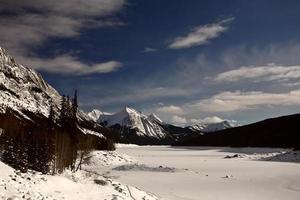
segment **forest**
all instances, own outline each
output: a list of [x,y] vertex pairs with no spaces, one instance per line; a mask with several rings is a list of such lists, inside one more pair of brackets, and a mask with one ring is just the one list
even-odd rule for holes
[[[97,129],[92,123],[78,121],[78,111],[77,92],[76,90],[72,99],[68,96],[63,95],[61,99],[60,109],[55,106],[52,102],[49,106],[49,113],[48,117],[36,113],[26,112],[26,115],[30,117],[30,120],[23,118],[12,110],[7,108],[5,114],[0,115],[0,127],[3,129],[0,135],[0,151],[2,155],[2,161],[23,172],[27,172],[29,169],[41,172],[45,174],[50,173],[54,174],[63,172],[66,168],[75,171],[79,170],[83,161],[92,150],[115,150],[113,140],[106,137],[101,137],[84,133],[82,128]],[[107,136],[113,135],[107,130],[99,130]]]

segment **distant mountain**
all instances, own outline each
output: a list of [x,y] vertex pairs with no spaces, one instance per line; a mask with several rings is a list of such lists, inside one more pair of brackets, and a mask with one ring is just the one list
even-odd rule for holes
[[115,130],[119,132],[119,141],[121,142],[143,144],[160,144],[171,143],[173,140],[172,136],[166,131],[164,130],[163,126],[164,122],[155,115],[153,114],[147,116],[139,112],[132,108],[126,107],[119,112],[112,114],[104,113],[98,110],[94,110],[87,115],[94,116],[98,117],[97,121],[102,125],[110,128]]
[[[59,111],[62,98],[58,92],[43,79],[41,75],[32,69],[19,64],[9,55],[5,49],[0,47],[0,128],[7,129],[12,128],[12,124],[18,123],[20,127],[20,123],[26,126],[30,124],[30,126],[45,124],[50,112],[50,105],[52,105],[56,115],[55,117],[58,118],[58,111]],[[96,123],[86,114],[82,111],[78,110],[77,116],[79,121],[79,130],[84,134],[88,134],[92,133],[101,137],[103,137],[103,135],[110,136],[110,131]]]
[[181,146],[221,146],[244,147],[276,147],[295,148],[300,149],[300,114],[296,114],[294,115],[284,116],[276,118],[267,119],[259,122],[243,126],[236,127],[218,131],[208,134],[200,135],[195,135],[183,138],[174,145]]
[[192,130],[199,131],[205,133],[209,133],[226,129],[231,128],[238,126],[238,124],[227,120],[224,120],[224,121],[213,123],[207,123],[197,124],[187,127],[190,128]]
[[100,116],[104,114],[104,113],[97,109],[96,109],[92,110],[92,111],[88,113],[88,115],[94,122],[98,122],[97,121],[100,117]]
[[194,125],[195,126],[182,127],[170,124],[163,121],[155,114],[151,114],[148,116],[141,113],[132,108],[126,107],[118,112],[114,114],[108,114],[98,110],[94,110],[87,114],[92,118],[103,126],[111,128],[115,130],[119,133],[119,141],[121,142],[141,144],[171,144],[188,136],[192,136],[207,133],[211,131],[220,130],[233,127],[233,124],[227,121],[219,122],[221,123]]

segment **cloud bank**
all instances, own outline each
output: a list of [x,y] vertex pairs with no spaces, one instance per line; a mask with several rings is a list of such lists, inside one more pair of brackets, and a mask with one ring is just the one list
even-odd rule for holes
[[[0,45],[6,48],[20,62],[26,64],[38,64],[30,66],[36,69],[58,73],[80,74],[97,73],[106,73],[115,70],[121,66],[117,61],[108,61],[104,63],[96,63],[90,67],[71,55],[65,55],[52,58],[50,62],[48,58],[43,59],[34,54],[33,50],[44,44],[48,39],[55,38],[70,38],[78,36],[83,29],[98,27],[120,26],[124,24],[116,19],[112,16],[122,9],[126,4],[125,0],[92,0],[88,1],[74,0],[49,1],[47,0],[38,0],[16,1],[4,0],[0,2],[0,10],[1,14],[0,23],[1,28],[0,37]],[[71,68],[69,64],[75,64],[76,67]],[[57,65],[55,67],[51,62],[53,62]]]
[[203,99],[195,102],[184,105],[186,110],[197,110],[201,112],[208,112],[215,113],[226,112],[239,111],[258,108],[260,106],[285,106],[300,105],[300,90],[293,90],[286,93],[268,93],[260,91],[243,92],[239,91],[231,92],[230,91],[226,92],[222,92],[211,97],[207,99]]

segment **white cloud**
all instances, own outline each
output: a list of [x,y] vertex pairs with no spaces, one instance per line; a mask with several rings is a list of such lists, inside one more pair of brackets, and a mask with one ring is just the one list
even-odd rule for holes
[[202,112],[208,112],[215,113],[237,111],[241,111],[249,109],[256,109],[260,106],[283,106],[300,105],[300,90],[294,90],[287,93],[265,93],[260,91],[244,92],[237,91],[235,92],[223,92],[213,96],[207,99],[200,100],[192,103],[188,103],[184,105],[184,110],[190,110]]
[[221,82],[225,81],[227,82],[231,82],[247,80],[260,81],[272,81],[276,80],[281,81],[285,81],[295,79],[299,79],[300,77],[300,65],[294,66],[281,66],[273,64],[272,65],[264,66],[250,66],[246,67],[244,66],[237,69],[231,70],[218,74],[215,79],[216,81]]
[[147,53],[154,52],[158,51],[158,49],[149,47],[145,47],[142,51],[142,53]]
[[174,49],[188,48],[193,46],[197,46],[205,44],[210,40],[218,37],[222,33],[228,30],[228,23],[229,23],[235,19],[233,18],[229,18],[219,22],[205,25],[203,26],[196,27],[189,33],[187,35],[178,37],[173,40],[168,46],[169,48]]
[[[38,60],[37,64],[44,64],[34,67],[41,69],[58,73],[67,73],[74,74],[74,70],[64,63],[60,63],[55,69],[51,69],[52,65],[47,63],[49,59],[43,59],[33,54],[33,49],[42,45],[50,38],[69,38],[78,36],[83,29],[96,27],[119,26],[124,24],[112,16],[126,5],[125,0],[92,0],[88,1],[74,0],[49,1],[47,0],[38,0],[16,1],[4,0],[0,2],[0,11],[3,10],[9,15],[2,15],[0,19],[0,25],[2,27],[0,34],[0,45],[5,48],[22,63],[32,62],[32,60]],[[92,73],[93,69],[97,73],[113,71],[111,68],[116,69],[121,66],[113,61],[105,63],[88,66],[83,63],[80,64],[77,58],[63,55],[50,59],[56,62],[60,61],[72,60],[76,62],[77,66],[81,65],[81,70],[75,74]],[[35,10],[39,12],[32,12],[28,10]]]
[[0,5],[1,5],[0,10],[12,11],[16,11],[18,12],[23,11],[29,8],[36,9],[40,11],[58,14],[62,14],[70,16],[98,16],[109,15],[120,10],[124,6],[125,2],[124,0],[91,0],[87,1],[77,0],[61,0],[58,2],[54,1],[42,0],[31,0],[21,1],[1,0]]
[[225,121],[225,120],[217,116],[214,116],[210,117],[206,117],[202,119],[190,119],[190,122],[194,124],[200,124],[198,123],[203,124],[201,123],[206,124],[210,124],[217,123]]
[[47,59],[31,58],[31,60],[28,60],[24,59],[24,63],[30,66],[35,69],[40,70],[45,70],[51,72],[65,74],[83,75],[101,73],[107,73],[115,71],[119,69],[122,65],[122,64],[116,61],[110,61],[102,63],[99,63],[91,65],[87,65],[79,61],[77,58],[70,55],[62,55],[56,57],[52,59]]
[[[271,93],[259,91],[245,92],[238,91],[232,92],[228,91],[217,94],[205,99],[201,99],[184,103],[181,105],[173,105],[160,107],[155,109],[151,110],[151,112],[157,113],[162,119],[168,122],[173,122],[177,120],[181,125],[186,124],[211,123],[215,123],[224,121],[224,118],[217,116],[205,117],[213,114],[217,114],[223,116],[227,116],[226,120],[233,124],[237,125],[238,123],[231,119],[229,121],[228,117],[231,118],[232,114],[240,113],[251,110],[259,113],[261,109],[269,108],[268,110],[281,108],[282,109],[289,106],[300,106],[300,90],[293,90],[285,93]],[[180,122],[180,117],[182,119]]]
[[161,113],[171,113],[173,114],[178,113],[182,113],[183,111],[180,107],[172,105],[168,106],[166,106],[160,107],[156,109],[156,112]]
[[176,125],[180,125],[181,126],[186,124],[187,122],[186,118],[175,115],[174,117],[173,115],[171,122]]
[[[242,45],[236,46],[226,49],[222,52],[212,57],[210,53],[202,52],[193,58],[179,58],[177,62],[178,67],[177,74],[169,78],[174,80],[175,85],[181,85],[185,84],[192,88],[199,91],[200,89],[205,92],[209,87],[209,93],[222,90],[225,85],[221,80],[233,87],[225,90],[234,90],[245,89],[250,84],[257,83],[260,81],[267,81],[268,79],[267,75],[256,74],[258,70],[254,67],[265,67],[273,70],[267,71],[267,73],[274,76],[272,83],[274,85],[268,84],[256,84],[256,90],[264,91],[270,89],[270,87],[277,87],[288,86],[286,83],[290,81],[289,87],[296,86],[295,82],[299,82],[298,75],[298,65],[300,68],[300,43],[296,41],[283,44],[274,44],[259,46],[250,46]],[[218,74],[225,72],[230,72],[242,68],[242,66],[251,72],[247,74],[247,77],[252,76],[252,68],[256,69],[254,75],[259,77],[246,78],[247,82],[243,82],[243,84],[238,85],[239,82],[229,82],[230,76],[225,80],[224,74],[218,78]],[[282,67],[281,72],[276,72],[278,69],[272,67],[272,65],[268,65],[268,63],[275,63],[273,67]],[[288,77],[284,79],[284,71],[288,72]],[[216,82],[217,77],[220,81]],[[242,71],[241,69],[236,72]],[[293,75],[296,78],[292,78]],[[215,83],[223,83],[221,84],[217,84]]]

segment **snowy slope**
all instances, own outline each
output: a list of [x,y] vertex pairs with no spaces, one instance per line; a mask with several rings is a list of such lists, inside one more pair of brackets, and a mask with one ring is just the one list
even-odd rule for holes
[[130,162],[130,157],[115,152],[101,151],[91,152],[92,156],[91,163],[85,165],[86,170],[81,170],[74,173],[67,171],[59,175],[45,175],[38,172],[32,171],[25,173],[21,173],[17,171],[0,161],[0,199],[5,199],[18,200],[22,199],[43,200],[47,199],[52,200],[73,200],[77,199],[86,200],[96,199],[119,200],[117,199],[130,200],[134,199],[141,200],[157,200],[158,198],[133,186],[122,184],[110,178],[105,175],[101,175],[104,171],[96,171],[102,169],[97,167],[109,165],[112,166],[115,164],[120,164]]
[[[106,113],[99,116],[98,122],[102,123],[109,127],[116,125],[120,125],[120,126],[125,128],[129,128],[136,131],[136,135],[138,136],[142,136],[154,138],[164,138],[167,136],[167,132],[160,126],[164,123],[158,117],[153,114],[147,116],[139,112],[132,108],[126,107],[125,108],[118,112],[114,114],[108,114]],[[93,116],[96,112],[94,111],[93,111],[88,115]],[[98,114],[101,111],[97,112]]]

